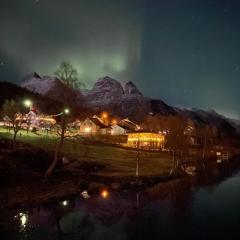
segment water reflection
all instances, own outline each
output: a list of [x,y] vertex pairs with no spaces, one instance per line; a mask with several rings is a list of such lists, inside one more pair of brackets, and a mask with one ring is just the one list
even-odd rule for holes
[[18,220],[20,225],[20,232],[25,231],[27,227],[28,221],[28,215],[29,214],[25,213],[20,212],[20,213],[14,216],[14,218]]
[[63,206],[67,206],[68,205],[68,201],[66,200],[65,200],[61,202],[62,207]]
[[109,191],[107,190],[102,190],[101,193],[101,197],[105,199],[109,197]]
[[90,195],[89,195],[87,190],[85,190],[81,192],[81,195],[84,197],[82,198],[89,199],[90,197]]
[[[36,208],[17,214],[15,220],[17,219],[20,226],[20,237],[26,239],[141,239],[180,238],[191,239],[214,239],[218,236],[223,236],[227,239],[231,239],[234,234],[238,234],[238,228],[240,220],[240,193],[238,190],[240,186],[240,178],[238,173],[231,177],[234,168],[219,166],[213,169],[205,170],[204,174],[198,175],[194,177],[187,177],[164,183],[161,183],[140,192],[125,191],[121,193],[109,191],[105,189],[98,194],[87,197],[83,196],[87,194],[81,194],[76,198],[64,200],[57,203]],[[6,223],[10,232],[19,229],[9,221]]]

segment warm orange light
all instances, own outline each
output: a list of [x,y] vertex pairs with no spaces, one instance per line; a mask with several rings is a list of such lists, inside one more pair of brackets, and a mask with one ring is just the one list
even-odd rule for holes
[[112,123],[115,124],[118,122],[115,120],[113,120]]
[[91,132],[91,128],[89,127],[87,127],[83,130],[88,133]]
[[103,190],[101,193],[101,197],[105,199],[108,198],[109,194],[110,193],[106,190]]
[[102,112],[102,117],[105,118],[109,117],[108,116],[108,115],[105,111],[103,114]]

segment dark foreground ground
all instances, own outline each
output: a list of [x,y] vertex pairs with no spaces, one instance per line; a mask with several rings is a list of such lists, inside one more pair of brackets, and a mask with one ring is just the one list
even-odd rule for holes
[[[135,175],[136,165],[136,151],[109,146],[101,145],[89,145],[77,144],[69,142],[65,143],[61,156],[67,156],[67,163],[63,164],[61,160],[54,174],[46,180],[44,174],[48,167],[52,161],[54,152],[54,139],[48,138],[44,139],[40,136],[27,136],[22,135],[17,143],[14,147],[11,139],[11,135],[4,134],[0,136],[0,209],[22,208],[35,206],[79,195],[83,190],[87,190],[89,194],[99,192],[105,189],[116,191],[133,190],[142,189],[156,184],[157,183],[181,177],[186,177],[186,173],[180,169],[171,175],[172,159],[170,155],[165,153],[147,152],[143,151],[139,153],[139,172],[140,176],[137,179]],[[198,163],[197,169],[199,169],[203,172],[217,165],[216,160],[203,165]]]
[[[61,160],[52,176],[46,179],[44,175],[53,158],[54,151],[50,149],[44,149],[28,143],[18,142],[13,148],[13,144],[10,139],[2,138],[0,141],[0,179],[1,183],[0,190],[0,208],[22,208],[41,204],[63,198],[73,196],[79,194],[84,190],[88,190],[89,193],[100,191],[104,189],[110,189],[118,191],[140,187],[148,186],[160,181],[165,181],[177,177],[177,174],[169,175],[172,163],[169,158],[162,159],[152,161],[144,158],[144,154],[152,155],[148,153],[142,153],[142,158],[139,169],[141,175],[136,181],[135,172],[135,167],[136,163],[134,151],[127,150],[119,150],[134,155],[131,160],[130,156],[123,162],[118,160],[118,156],[116,156],[116,162],[111,164],[107,161],[95,158],[72,156],[67,158],[67,163],[63,164]],[[154,174],[151,174],[151,169],[153,169]],[[119,149],[116,148],[116,154]],[[112,159],[112,155],[108,157]],[[168,161],[163,163],[160,161]]]

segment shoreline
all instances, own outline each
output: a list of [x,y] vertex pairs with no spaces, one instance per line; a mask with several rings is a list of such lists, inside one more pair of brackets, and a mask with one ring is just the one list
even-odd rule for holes
[[[0,164],[1,182],[4,183],[0,190],[0,209],[6,211],[14,209],[23,209],[58,201],[80,195],[82,191],[87,190],[90,195],[98,193],[105,189],[105,190],[121,192],[122,191],[140,191],[157,184],[171,181],[175,179],[189,177],[182,171],[178,171],[172,175],[168,174],[140,175],[137,179],[133,174],[132,176],[118,175],[108,175],[104,173],[108,167],[95,162],[82,161],[81,164],[76,166],[74,161],[66,165],[61,165],[49,179],[44,180],[44,172],[46,167],[51,159],[52,151],[44,151],[40,148],[19,142],[17,149],[13,151],[7,150],[2,138],[0,145],[0,163],[5,163],[7,158],[7,164],[11,165],[8,169],[4,177],[4,165]],[[212,161],[207,163],[206,167],[208,171],[215,167],[220,165]],[[26,158],[30,158],[32,165],[26,165]],[[5,144],[9,144],[10,140],[5,140]],[[198,175],[201,170],[199,167],[196,174]],[[233,164],[240,161],[232,161]],[[40,162],[42,168],[38,168]],[[37,160],[33,157],[37,157]]]
[[[107,189],[113,191],[117,191],[142,189],[160,182],[168,181],[175,178],[180,177],[180,173],[172,175],[164,174],[144,175],[137,178],[133,175],[126,175],[116,171],[115,175],[113,170],[108,166],[93,160],[88,162],[87,160],[78,161],[70,159],[70,163],[66,164],[60,163],[52,176],[46,180],[44,174],[52,159],[53,151],[45,150],[39,147],[34,146],[27,143],[18,142],[15,149],[11,149],[12,140],[6,139],[0,139],[0,178],[2,185],[0,188],[0,209],[26,208],[26,207],[39,205],[60,199],[81,194],[82,191],[87,190],[91,194]],[[109,176],[109,172],[114,173]]]

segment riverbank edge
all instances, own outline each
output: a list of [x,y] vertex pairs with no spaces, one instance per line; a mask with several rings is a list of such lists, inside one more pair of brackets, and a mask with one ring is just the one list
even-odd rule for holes
[[[40,162],[44,159],[43,165],[48,165],[49,163],[46,159],[52,161],[53,151],[44,151],[40,148],[22,142],[18,142],[17,149],[13,150],[12,142],[8,139],[1,139],[0,150],[0,160],[5,157],[5,160],[9,158],[9,161],[0,161],[0,175],[2,186],[0,189],[0,209],[4,210],[11,209],[22,209],[32,207],[57,201],[61,201],[61,199],[69,198],[80,195],[82,191],[87,190],[89,194],[96,194],[105,189],[111,191],[137,191],[161,182],[165,182],[182,176],[179,171],[172,174],[151,175],[135,177],[137,176],[105,176],[103,168],[101,175],[96,172],[90,173],[86,170],[73,173],[68,168],[68,163],[65,167],[62,163],[60,165],[52,176],[47,179],[44,178],[45,169],[40,172],[35,170],[28,166],[24,166],[24,161],[33,158],[37,158]],[[5,173],[4,168],[1,164],[12,161],[13,172],[9,172]],[[26,148],[28,148],[28,154],[26,154]]]
[[[63,167],[58,169],[53,176],[47,179],[44,179],[44,173],[39,173],[32,171],[28,168],[24,168],[23,173],[28,176],[23,181],[20,176],[15,179],[5,188],[0,188],[0,209],[3,210],[19,209],[32,208],[41,205],[62,201],[62,200],[80,196],[83,191],[87,191],[89,195],[96,194],[100,194],[102,190],[117,191],[117,192],[126,191],[140,191],[159,183],[161,183],[188,176],[181,168],[170,174],[152,175],[135,177],[137,176],[104,176],[104,174],[100,175],[95,173],[89,174],[86,172],[80,174],[78,173],[72,174]],[[211,161],[207,163],[206,167],[210,168],[218,163]],[[1,149],[4,151],[9,151],[5,149]],[[239,156],[235,157],[239,159]]]

